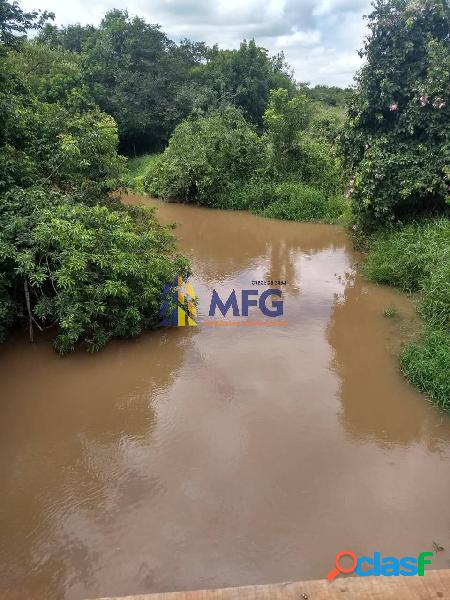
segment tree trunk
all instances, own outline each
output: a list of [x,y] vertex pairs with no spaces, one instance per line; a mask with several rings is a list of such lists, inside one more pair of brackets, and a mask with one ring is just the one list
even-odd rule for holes
[[29,320],[29,335],[30,343],[33,343],[34,339],[33,323],[33,319],[31,310],[30,297],[28,283],[26,279],[24,279],[24,289],[27,308]]

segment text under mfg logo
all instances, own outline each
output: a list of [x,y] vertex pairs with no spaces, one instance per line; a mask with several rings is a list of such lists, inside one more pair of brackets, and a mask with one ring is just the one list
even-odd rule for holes
[[195,292],[193,286],[188,282],[185,283],[185,292],[183,292],[183,280],[181,276],[176,276],[172,284],[166,284],[163,293],[163,303],[161,307],[160,314],[162,320],[160,326],[176,326],[180,327],[189,326],[197,326],[197,322],[193,318],[197,316],[197,310],[194,303],[196,298]]

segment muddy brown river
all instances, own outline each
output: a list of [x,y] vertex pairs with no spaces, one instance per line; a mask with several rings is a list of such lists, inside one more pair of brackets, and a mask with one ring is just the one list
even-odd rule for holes
[[[235,212],[223,212],[172,204],[157,206],[161,222],[178,222],[179,245],[193,260],[192,283],[199,297],[199,326],[158,330],[129,341],[115,341],[98,355],[79,353],[60,360],[44,339],[30,346],[20,335],[0,347],[0,480],[0,598],[11,600],[79,600],[83,598],[317,578],[327,575],[337,552],[348,548],[358,554],[411,555],[431,550],[435,541],[447,549],[433,557],[433,568],[450,568],[450,418],[441,415],[399,375],[396,353],[415,327],[411,302],[393,290],[368,284],[356,271],[358,259],[343,229],[335,226],[281,222]],[[204,327],[213,288],[225,297],[232,290],[251,289],[253,281],[283,280],[284,327]],[[382,311],[394,304],[401,317],[386,319]]]

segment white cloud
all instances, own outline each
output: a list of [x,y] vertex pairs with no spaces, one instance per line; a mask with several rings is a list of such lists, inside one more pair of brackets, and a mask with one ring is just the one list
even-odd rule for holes
[[21,5],[27,9],[40,8],[56,12],[56,23],[65,25],[76,22],[98,24],[105,12],[114,8],[127,9],[131,15],[138,15],[153,23],[159,23],[167,35],[176,41],[185,37],[210,44],[218,43],[220,47],[237,48],[241,40],[255,38],[258,43],[274,53],[284,50],[286,58],[294,69],[296,78],[300,81],[346,86],[352,83],[353,75],[360,65],[360,60],[356,52],[362,45],[365,29],[362,16],[370,10],[370,0],[215,0],[100,0],[73,0],[69,3],[58,0],[22,0]]
[[304,46],[316,46],[321,40],[321,32],[318,30],[308,30],[306,31],[296,31],[288,35],[284,35],[277,38],[275,44],[277,48],[283,49],[288,48],[299,45]]

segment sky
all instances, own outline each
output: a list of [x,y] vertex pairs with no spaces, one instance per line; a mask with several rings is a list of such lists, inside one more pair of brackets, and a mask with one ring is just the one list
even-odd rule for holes
[[78,23],[98,24],[105,12],[114,8],[127,9],[130,15],[142,16],[150,23],[158,23],[169,37],[175,41],[186,38],[196,41],[204,41],[208,44],[218,43],[220,48],[238,48],[240,40],[255,38],[257,44],[267,48],[272,55],[283,50],[289,64],[294,70],[296,80],[313,84],[323,84],[345,86],[352,84],[354,74],[362,63],[356,51],[362,46],[366,25],[362,15],[370,13],[370,0],[100,0],[21,0],[21,4],[24,9],[40,8],[54,12],[56,16],[55,22],[59,25]]

